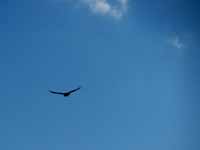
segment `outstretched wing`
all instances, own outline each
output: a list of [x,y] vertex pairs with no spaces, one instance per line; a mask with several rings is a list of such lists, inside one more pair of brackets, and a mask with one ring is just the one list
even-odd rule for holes
[[75,89],[68,92],[66,93],[70,93],[69,94],[74,92],[80,89],[82,87],[79,87]]
[[57,92],[49,90],[49,92],[55,94],[59,94],[63,95],[65,93],[60,92]]

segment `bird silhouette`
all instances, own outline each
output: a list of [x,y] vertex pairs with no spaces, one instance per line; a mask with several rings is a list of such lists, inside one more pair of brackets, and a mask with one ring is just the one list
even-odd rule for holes
[[80,89],[81,87],[79,85],[79,87],[70,91],[64,92],[57,92],[49,90],[50,93],[62,95],[65,97],[68,96],[74,92]]

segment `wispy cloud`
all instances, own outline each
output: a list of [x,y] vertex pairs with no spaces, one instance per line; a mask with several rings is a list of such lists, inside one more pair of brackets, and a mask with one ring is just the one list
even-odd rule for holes
[[169,40],[170,45],[174,47],[175,48],[180,49],[185,48],[185,43],[184,45],[183,40],[182,42],[179,36],[175,36]]
[[114,0],[116,1],[112,4],[107,0],[79,0],[88,7],[90,11],[96,14],[102,15],[105,16],[110,16],[116,19],[118,19],[122,18],[127,10],[128,0]]

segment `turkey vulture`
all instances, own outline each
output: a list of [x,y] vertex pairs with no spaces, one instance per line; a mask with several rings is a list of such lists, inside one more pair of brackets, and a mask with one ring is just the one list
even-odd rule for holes
[[64,92],[57,92],[49,90],[50,93],[63,95],[64,97],[68,96],[72,93],[80,89],[82,87],[79,87],[70,91]]

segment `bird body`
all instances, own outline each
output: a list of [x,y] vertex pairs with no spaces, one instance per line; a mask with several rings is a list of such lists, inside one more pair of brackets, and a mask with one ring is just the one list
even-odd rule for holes
[[79,87],[70,91],[64,92],[57,92],[49,90],[50,93],[62,95],[65,97],[68,96],[74,92],[80,89],[82,87]]

